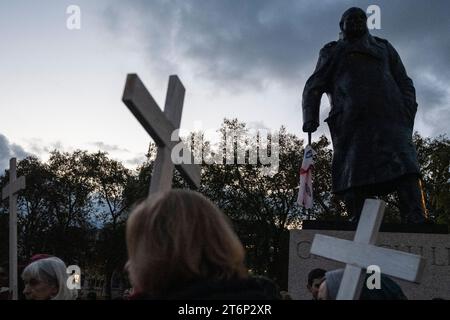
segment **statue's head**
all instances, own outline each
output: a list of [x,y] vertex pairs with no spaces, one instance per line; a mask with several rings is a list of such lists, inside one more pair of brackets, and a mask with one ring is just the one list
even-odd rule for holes
[[340,29],[344,34],[345,38],[355,39],[364,36],[368,32],[367,23],[367,17],[365,12],[361,8],[353,7],[344,12],[340,21]]

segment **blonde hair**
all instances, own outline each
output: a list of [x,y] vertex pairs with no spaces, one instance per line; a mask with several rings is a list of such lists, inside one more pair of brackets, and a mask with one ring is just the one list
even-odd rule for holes
[[42,259],[35,261],[30,264],[23,270],[22,275],[22,279],[25,281],[29,281],[30,279],[34,279],[55,285],[58,289],[58,293],[50,299],[55,300],[72,300],[76,299],[77,295],[77,291],[69,289],[67,285],[68,274],[67,273],[67,268],[64,262],[60,259],[56,257],[50,257],[48,258]]
[[244,248],[232,228],[226,216],[209,200],[197,192],[182,190],[172,190],[166,192],[153,195],[134,209],[127,222],[126,236],[129,259],[128,266],[131,281],[138,290],[155,296],[163,294],[172,288],[176,287],[193,280],[203,279],[216,280],[247,277],[247,270],[244,264]]

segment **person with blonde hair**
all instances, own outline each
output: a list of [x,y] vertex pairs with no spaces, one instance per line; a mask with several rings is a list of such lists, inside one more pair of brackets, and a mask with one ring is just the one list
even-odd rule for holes
[[27,300],[75,300],[77,296],[77,291],[74,289],[69,289],[67,282],[68,279],[67,268],[64,262],[59,258],[46,255],[40,255],[43,257],[33,258],[31,260],[32,262],[26,267],[22,273],[22,279],[24,280],[25,286],[23,293]]
[[275,299],[260,281],[250,277],[244,263],[245,254],[243,246],[231,226],[226,216],[207,198],[196,192],[184,190],[172,190],[153,195],[134,209],[127,222],[126,233],[127,246],[129,259],[126,266],[134,291],[132,299],[175,299],[179,300],[190,299]]

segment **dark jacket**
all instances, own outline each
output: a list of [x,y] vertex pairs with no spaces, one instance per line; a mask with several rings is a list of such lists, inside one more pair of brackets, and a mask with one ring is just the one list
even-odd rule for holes
[[[370,290],[366,285],[363,285],[360,296],[359,300],[407,300],[407,298],[398,284],[388,276],[381,274],[380,289],[374,289]],[[328,271],[325,275],[327,289],[328,295],[328,299],[335,300],[337,296],[339,289],[340,284],[342,280],[344,269],[335,269],[337,270]],[[366,283],[369,276],[367,273],[365,277],[364,283]]]
[[247,279],[239,279],[218,281],[202,280],[195,281],[186,285],[171,289],[168,293],[160,296],[154,296],[143,294],[134,295],[131,299],[142,300],[223,300],[280,300],[281,298],[278,288],[273,282],[265,278],[256,278],[252,277]]
[[343,39],[329,43],[322,48],[315,71],[306,83],[303,94],[303,114],[304,122],[312,121],[318,125],[320,101],[323,93],[327,93],[332,106],[327,121],[332,138],[334,152],[332,166],[332,189],[337,193],[353,187],[371,185],[393,180],[406,174],[418,174],[419,170],[416,151],[412,141],[412,133],[417,106],[413,82],[407,75],[399,55],[388,41],[368,34],[354,42]]

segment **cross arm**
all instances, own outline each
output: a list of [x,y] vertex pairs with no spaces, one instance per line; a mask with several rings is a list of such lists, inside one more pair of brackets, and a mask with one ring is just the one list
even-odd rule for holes
[[23,189],[25,189],[26,185],[25,178],[24,176],[21,176],[15,181],[11,184],[11,183],[5,186],[2,191],[2,200],[4,200],[14,194]]
[[388,275],[413,282],[419,283],[422,275],[425,264],[425,260],[420,256],[375,246],[327,236],[316,234],[311,249],[311,253],[323,257],[365,269],[370,265],[375,265],[379,266],[382,273]]
[[128,74],[122,100],[137,119],[154,140],[157,145],[161,147],[168,146],[172,132],[176,129],[174,127],[167,119],[162,111],[157,104],[140,79],[136,74]]
[[[171,150],[179,143],[181,143],[181,138],[176,141],[171,141],[171,136],[175,129],[174,125],[168,120],[166,116],[159,107],[140,79],[137,74],[128,74],[122,100],[137,119],[154,140],[159,147],[165,147]],[[191,164],[184,163],[175,165],[185,180],[194,188],[199,188],[201,175],[199,166],[193,164],[193,158],[191,154]],[[174,77],[173,81],[177,80]],[[174,112],[171,109],[170,113]]]

